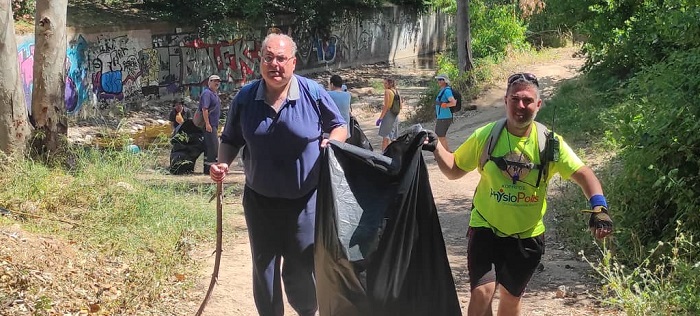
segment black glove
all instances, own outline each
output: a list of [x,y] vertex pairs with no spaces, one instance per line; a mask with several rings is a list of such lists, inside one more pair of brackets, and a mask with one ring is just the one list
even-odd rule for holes
[[597,206],[591,211],[586,211],[591,213],[589,220],[589,228],[592,230],[601,229],[605,229],[612,232],[613,228],[613,223],[611,218],[606,207],[601,206]]
[[422,150],[433,152],[435,151],[438,143],[438,136],[431,130],[425,130],[426,134],[426,137],[423,145],[422,146]]

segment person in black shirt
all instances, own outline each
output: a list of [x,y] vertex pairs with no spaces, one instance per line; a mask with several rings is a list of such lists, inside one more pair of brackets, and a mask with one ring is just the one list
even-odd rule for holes
[[173,135],[176,133],[177,129],[184,121],[188,119],[192,119],[192,114],[191,110],[184,106],[184,102],[180,99],[176,99],[173,108],[169,115],[169,120],[171,123],[173,130]]

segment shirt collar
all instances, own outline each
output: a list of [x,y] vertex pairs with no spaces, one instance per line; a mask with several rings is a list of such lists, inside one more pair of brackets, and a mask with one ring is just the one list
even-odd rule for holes
[[[287,95],[287,100],[296,100],[300,99],[300,90],[298,80],[294,74],[290,80],[290,86]],[[265,88],[264,79],[261,79],[261,83],[257,88],[255,100],[257,101],[261,100],[265,101]]]

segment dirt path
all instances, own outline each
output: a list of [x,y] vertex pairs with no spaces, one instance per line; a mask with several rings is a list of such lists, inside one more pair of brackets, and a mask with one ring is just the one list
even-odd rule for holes
[[[595,281],[586,276],[591,272],[587,264],[577,260],[575,255],[565,250],[552,234],[548,234],[547,251],[543,260],[543,269],[534,276],[523,301],[523,315],[577,315],[610,314],[598,308],[591,296]],[[469,285],[466,267],[466,233],[472,196],[479,177],[478,173],[473,172],[461,179],[452,181],[446,179],[439,171],[430,153],[426,153],[432,190],[439,213],[450,262],[463,312],[465,316],[469,300]],[[204,315],[256,315],[252,296],[250,251],[242,215],[238,213],[225,217],[239,232],[227,240],[223,255],[219,282]],[[450,129],[448,138],[451,148],[455,149],[475,128],[503,116],[503,88],[499,87],[485,92],[481,97],[471,103],[477,105],[477,110],[462,113]],[[398,79],[400,90],[410,105],[415,103],[426,82],[433,79],[434,70],[413,62],[404,62],[389,68],[377,68],[373,74],[362,74],[363,79],[368,80],[368,75],[380,79],[389,74]],[[565,57],[543,64],[526,66],[519,70],[537,74],[544,89],[545,100],[558,82],[576,75],[576,70],[582,65],[583,59]],[[367,95],[361,94],[358,101],[353,104],[353,111],[375,148],[380,148],[380,142],[374,122],[378,115],[377,107],[381,101],[381,95]],[[213,257],[202,254],[206,262],[197,290],[204,294],[213,265]],[[228,197],[228,210],[240,208],[240,196]],[[367,70],[365,69],[346,70],[340,75],[347,78]],[[240,183],[242,177],[236,176],[227,180]],[[287,315],[295,315],[292,309],[286,304]],[[423,125],[432,129],[434,123],[428,122]],[[550,231],[556,228],[549,224]]]

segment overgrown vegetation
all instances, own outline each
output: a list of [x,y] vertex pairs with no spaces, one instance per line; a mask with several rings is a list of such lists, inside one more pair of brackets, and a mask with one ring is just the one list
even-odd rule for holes
[[[64,168],[52,167],[30,160],[14,160],[3,158],[0,164],[0,206],[10,212],[0,217],[0,227],[19,222],[23,230],[39,236],[48,235],[62,240],[79,254],[74,257],[68,254],[70,249],[58,249],[67,252],[57,258],[47,258],[37,249],[35,255],[42,254],[43,260],[22,261],[20,255],[6,252],[23,248],[9,245],[0,253],[1,276],[0,299],[4,302],[14,302],[6,310],[11,316],[13,311],[34,310],[48,313],[99,309],[102,314],[137,315],[145,310],[157,314],[171,314],[200,274],[190,252],[198,243],[213,239],[215,220],[214,206],[206,202],[212,193],[213,185],[194,185],[183,182],[148,180],[143,177],[152,173],[158,153],[158,149],[136,153],[131,150],[104,150],[73,148]],[[43,271],[52,270],[56,274],[50,278],[35,273],[27,275],[23,271]],[[42,291],[56,286],[73,284],[72,288]],[[51,260],[63,263],[52,269],[45,267]],[[19,232],[18,237],[27,238],[26,234]],[[105,265],[97,270],[96,265]]]
[[[616,225],[615,237],[609,247],[601,252],[603,259],[592,265],[604,279],[608,302],[626,311],[628,315],[694,315],[699,313],[700,295],[697,276],[700,271],[700,248],[693,238],[700,233],[700,142],[698,135],[700,110],[692,102],[700,92],[700,41],[696,40],[700,5],[693,1],[609,1],[603,6],[595,2],[549,1],[542,20],[549,17],[554,24],[558,17],[567,17],[569,21],[557,25],[569,27],[589,38],[583,47],[587,58],[586,75],[561,86],[556,96],[539,114],[548,117],[556,107],[559,132],[571,140],[590,144],[591,150],[583,154],[615,157],[601,166],[601,174]],[[584,220],[578,217],[562,221],[569,242],[590,254],[595,248],[582,241],[591,239],[579,229],[568,229]],[[564,209],[581,208],[581,201],[567,201],[563,196]]]
[[697,255],[697,250],[700,245],[692,235],[688,236],[681,232],[681,223],[678,222],[675,237],[669,242],[659,241],[655,247],[647,252],[640,253],[637,265],[627,266],[619,261],[613,253],[604,247],[601,251],[602,259],[592,262],[583,256],[595,269],[605,282],[602,291],[610,303],[620,307],[629,315],[698,315],[700,311],[700,275],[698,271],[700,264]]

